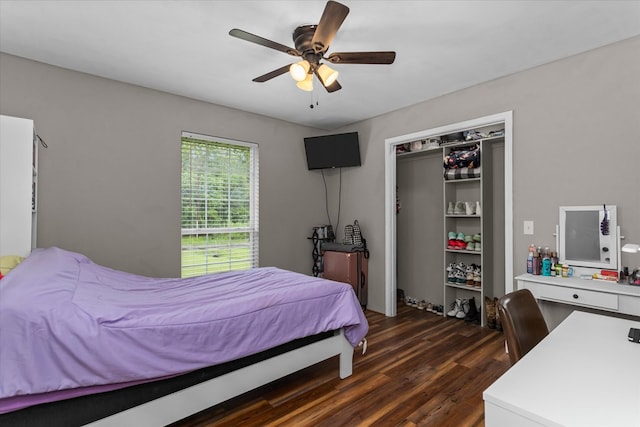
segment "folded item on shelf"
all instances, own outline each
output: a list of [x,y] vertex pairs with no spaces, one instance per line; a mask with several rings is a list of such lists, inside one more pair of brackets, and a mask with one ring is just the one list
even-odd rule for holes
[[478,145],[474,145],[473,147],[457,148],[452,149],[444,158],[444,169],[455,169],[467,167],[472,168],[476,168],[480,166],[480,149]]
[[472,168],[464,167],[466,168],[450,169],[444,169],[444,179],[449,180],[462,179],[475,178],[479,178],[481,174],[481,167],[476,168]]

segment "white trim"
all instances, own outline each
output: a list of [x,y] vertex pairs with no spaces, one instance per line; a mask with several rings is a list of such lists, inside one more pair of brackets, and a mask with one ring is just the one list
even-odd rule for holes
[[260,146],[256,143],[243,141],[225,138],[212,136],[208,135],[182,131],[181,138],[188,138],[195,139],[212,142],[216,142],[225,144],[241,146],[251,148],[257,148]]
[[122,426],[155,427],[169,424],[263,385],[334,356],[340,355],[340,378],[344,379],[352,374],[353,348],[344,336],[344,331],[340,330],[337,334],[331,337],[254,364],[143,404],[88,424],[94,427],[118,427]]
[[513,111],[500,113],[462,122],[456,123],[386,139],[384,147],[385,151],[385,315],[392,317],[396,315],[396,236],[396,146],[405,143],[469,129],[503,123],[505,130],[505,160],[504,164],[505,182],[505,285],[505,293],[511,292],[514,288],[513,269],[513,143],[512,135],[513,131]]

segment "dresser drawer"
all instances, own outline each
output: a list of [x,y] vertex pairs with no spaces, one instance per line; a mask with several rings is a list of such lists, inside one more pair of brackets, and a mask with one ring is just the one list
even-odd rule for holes
[[614,294],[559,286],[540,284],[535,284],[535,288],[534,295],[539,299],[584,306],[616,311],[619,309],[618,295]]

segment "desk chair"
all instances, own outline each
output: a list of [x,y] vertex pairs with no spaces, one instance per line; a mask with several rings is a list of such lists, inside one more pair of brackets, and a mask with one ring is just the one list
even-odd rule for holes
[[498,300],[497,307],[504,331],[510,360],[512,366],[544,338],[548,335],[549,331],[540,309],[533,294],[527,289],[522,289],[509,293]]

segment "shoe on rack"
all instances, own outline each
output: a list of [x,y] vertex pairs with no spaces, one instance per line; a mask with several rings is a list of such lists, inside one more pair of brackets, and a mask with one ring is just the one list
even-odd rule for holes
[[468,242],[466,248],[464,248],[468,251],[475,251],[476,244],[473,242]]
[[448,215],[453,215],[454,213],[454,203],[449,201],[448,206],[446,213]]
[[451,310],[447,312],[447,316],[450,317],[456,317],[459,312],[463,311],[462,304],[462,299],[458,298],[450,305]]
[[473,276],[474,268],[472,265],[468,265],[466,271],[466,285],[469,286],[473,286]]
[[481,286],[481,268],[480,266],[476,266],[474,269],[473,276],[473,283],[475,287],[480,288]]
[[476,201],[476,206],[475,211],[476,215],[482,215],[482,211],[480,201]]
[[473,241],[473,237],[470,235],[464,235],[464,242],[467,243],[471,242]]
[[459,284],[465,284],[466,282],[466,273],[462,271],[458,271],[455,273],[456,283]]
[[469,311],[469,304],[467,299],[462,299],[461,306],[462,310],[461,310],[457,313],[455,317],[458,319],[464,319]]
[[465,321],[470,322],[479,323],[480,318],[479,317],[479,313],[476,306],[475,301],[475,297],[471,297],[468,301],[468,306],[469,308],[465,317]]
[[457,233],[453,231],[450,231],[448,234],[448,239],[451,240],[455,240],[457,235]]
[[457,283],[456,276],[456,272],[452,271],[447,274],[447,283],[451,283],[453,284]]
[[475,245],[475,250],[476,252],[480,252],[482,251],[482,247],[481,242],[477,242]]
[[465,211],[466,215],[472,215],[476,214],[476,203],[474,202],[465,202]]
[[449,263],[446,269],[447,272],[452,272],[456,268],[456,264],[452,263]]
[[464,215],[466,214],[466,210],[465,203],[461,201],[457,201],[454,207],[454,215]]
[[[476,233],[476,234],[472,236],[472,240],[476,242],[481,242],[481,233]],[[454,237],[448,237],[451,239],[455,238],[455,234],[454,232]]]
[[447,245],[447,249],[457,249],[457,240],[453,239],[449,239]]

